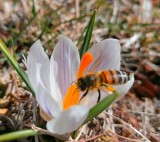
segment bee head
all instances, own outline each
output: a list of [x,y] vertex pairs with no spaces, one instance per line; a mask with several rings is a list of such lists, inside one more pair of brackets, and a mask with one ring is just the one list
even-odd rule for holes
[[85,82],[84,78],[79,78],[77,82],[78,88],[82,91],[86,90],[87,87]]

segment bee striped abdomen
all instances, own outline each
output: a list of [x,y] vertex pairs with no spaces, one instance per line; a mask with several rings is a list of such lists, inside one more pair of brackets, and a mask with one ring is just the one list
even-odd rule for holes
[[101,79],[101,83],[112,84],[124,84],[129,81],[130,78],[128,73],[122,71],[112,70],[103,70],[105,71],[101,71],[100,74]]

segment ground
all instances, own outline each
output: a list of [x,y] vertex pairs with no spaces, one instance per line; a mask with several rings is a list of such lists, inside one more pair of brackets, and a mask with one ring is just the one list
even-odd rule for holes
[[[104,39],[111,37],[119,39],[122,47],[121,61],[122,63],[121,70],[135,73],[135,80],[134,84],[128,93],[119,101],[113,105],[79,130],[79,134],[76,139],[83,142],[87,141],[124,142],[141,142],[145,141],[158,142],[160,141],[160,71],[160,37],[159,33],[160,17],[160,4],[159,0],[134,0],[130,1],[124,0],[99,0],[81,1],[83,0],[53,1],[49,0],[43,1],[38,1],[34,0],[30,1],[18,1],[0,0],[0,37],[10,50],[20,64],[23,69],[26,70],[25,66],[22,61],[23,58],[22,53],[26,56],[31,45],[38,39],[40,39],[45,48],[45,50],[49,56],[52,52],[54,45],[62,34],[71,38],[77,45],[80,49],[82,42],[83,36],[80,38],[95,8],[98,9],[95,26],[93,32],[91,45]],[[24,83],[2,53],[0,53],[0,134],[2,134],[17,130],[29,128],[33,122],[38,123],[41,127],[45,128],[45,122],[39,115],[39,110],[36,101]],[[32,141],[46,142],[55,138],[45,135],[35,137],[30,137],[14,141],[19,142],[34,142]]]

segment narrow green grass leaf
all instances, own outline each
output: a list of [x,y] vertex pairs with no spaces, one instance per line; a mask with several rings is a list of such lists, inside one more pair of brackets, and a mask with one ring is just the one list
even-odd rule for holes
[[35,94],[35,93],[29,80],[28,77],[24,71],[19,65],[17,61],[15,59],[10,53],[10,52],[6,46],[0,38],[0,50],[4,53],[8,60],[16,70],[21,77],[22,79],[25,83],[29,89],[32,93],[34,96]]
[[36,13],[35,2],[36,1],[32,0],[32,12],[33,16],[37,14]]
[[94,24],[97,11],[97,10],[98,9],[94,10],[94,12],[87,26],[87,30],[86,33],[82,46],[79,51],[80,55],[80,59],[83,55],[89,48],[90,43],[93,29]]
[[41,32],[37,38],[36,40],[40,39],[46,31],[48,27],[48,26],[51,22],[51,19],[47,18],[44,19],[46,20],[42,22],[41,28]]
[[39,132],[31,129],[26,129],[28,130],[24,130],[16,131],[12,132],[0,135],[0,142],[8,141],[22,138],[30,136],[33,136],[38,135]]
[[77,48],[82,41],[83,41],[83,37],[86,32],[87,28],[88,27],[85,27],[80,36],[78,39],[77,46]]
[[98,115],[112,104],[114,100],[116,100],[119,95],[117,92],[114,92],[114,93],[108,96],[100,102],[96,104],[93,108],[90,109],[89,114],[87,118],[84,123],[86,123],[91,120]]

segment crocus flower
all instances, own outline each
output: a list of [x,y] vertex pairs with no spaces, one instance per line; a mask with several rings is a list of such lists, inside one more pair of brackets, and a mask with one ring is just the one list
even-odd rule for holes
[[[49,59],[42,46],[40,40],[37,40],[32,46],[29,52],[27,59],[27,63],[28,73],[29,79],[36,93],[36,98],[41,110],[41,115],[47,122],[47,129],[52,132],[60,135],[72,132],[80,127],[88,116],[89,109],[97,103],[97,99],[98,95],[97,90],[90,90],[86,97],[82,101],[78,101],[82,97],[78,95],[79,90],[75,88],[77,83],[73,83],[77,80],[77,73],[79,72],[80,60],[78,50],[74,43],[68,38],[63,36],[56,45],[50,59]],[[87,53],[91,53],[93,56],[93,61],[89,64],[87,59],[82,57],[83,62],[86,63],[84,73],[85,75],[89,72],[97,72],[102,70],[111,69],[120,70],[120,45],[118,40],[114,39],[107,39],[98,43],[91,47]],[[130,88],[134,81],[133,75],[130,80],[126,84],[113,86],[116,90],[116,91],[120,92],[120,96],[124,96]],[[103,99],[109,95],[109,92],[102,90],[101,93],[101,99]]]

